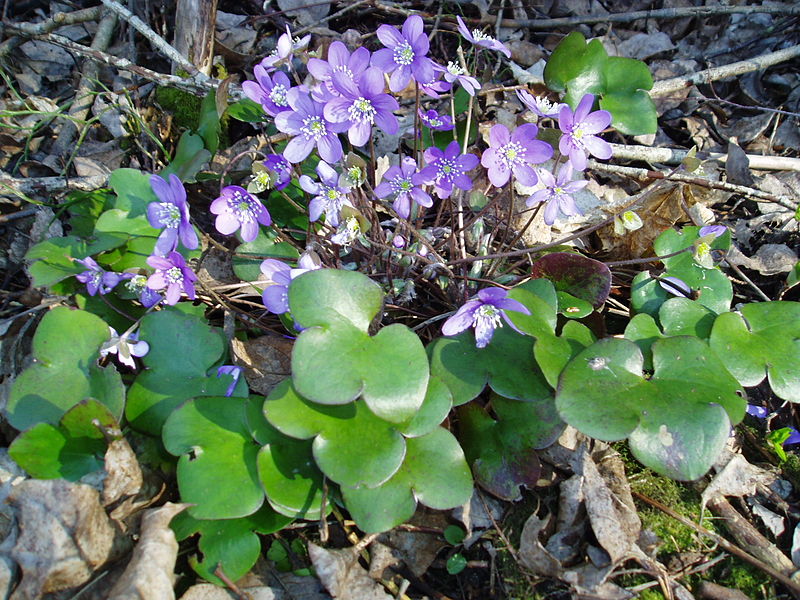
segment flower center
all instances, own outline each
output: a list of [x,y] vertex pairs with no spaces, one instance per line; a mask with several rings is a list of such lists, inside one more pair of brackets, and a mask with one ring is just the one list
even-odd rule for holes
[[173,266],[165,271],[165,277],[170,284],[181,284],[183,281],[183,274],[180,268],[176,266]]
[[580,127],[575,127],[572,132],[572,136],[574,140],[581,140],[581,139],[584,135],[584,133]]
[[275,105],[280,106],[289,106],[286,96],[287,92],[287,88],[282,84],[276,84],[272,89],[269,94],[269,98]]
[[553,188],[553,193],[557,195],[561,195],[565,194],[565,189],[559,186],[557,186]]
[[510,169],[514,167],[515,165],[523,163],[522,155],[524,152],[522,145],[518,142],[512,141],[501,147],[500,152],[501,158],[506,167]]
[[300,129],[301,133],[307,138],[313,138],[315,141],[327,134],[327,129],[324,120],[318,116],[313,116],[311,117],[306,117],[303,121],[303,125]]
[[158,219],[160,224],[168,229],[174,229],[178,227],[180,223],[181,217],[179,208],[174,204],[167,202],[159,203],[159,208]]
[[353,186],[357,186],[361,180],[362,176],[362,172],[359,166],[351,166],[347,171],[346,178],[348,182]]
[[465,73],[464,69],[455,63],[451,61],[452,62],[448,62],[447,69],[449,73],[455,76],[459,76]]
[[534,98],[535,105],[541,112],[546,114],[550,112],[554,107],[553,103],[551,103],[547,98],[538,96]]
[[256,203],[252,197],[246,196],[238,191],[234,191],[233,196],[227,199],[227,207],[229,212],[235,214],[238,220],[243,223],[256,220]]
[[374,122],[374,118],[376,111],[370,100],[363,97],[360,97],[352,103],[348,109],[348,111],[351,120],[361,122],[367,122],[371,124]]
[[477,29],[474,29],[472,33],[474,39],[476,43],[482,41],[494,41],[494,38],[488,35]]
[[403,179],[397,178],[391,181],[391,185],[393,192],[398,193],[409,193],[414,186],[410,178]]
[[410,44],[407,41],[402,44],[395,47],[393,53],[393,58],[395,63],[401,65],[406,66],[411,64],[415,58],[415,54]]
[[454,162],[445,158],[439,160],[438,169],[438,175],[437,179],[443,179],[451,183],[455,177],[460,174],[460,170]]
[[493,329],[503,326],[501,318],[502,314],[501,310],[490,304],[483,304],[475,311],[473,319],[473,325],[478,326],[480,322],[485,327]]
[[147,279],[144,275],[136,275],[125,283],[125,287],[132,293],[138,294],[145,288]]

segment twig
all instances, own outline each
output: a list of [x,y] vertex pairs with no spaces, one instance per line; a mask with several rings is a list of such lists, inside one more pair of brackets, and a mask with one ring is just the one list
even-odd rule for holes
[[229,590],[235,594],[240,600],[252,600],[249,594],[242,591],[223,571],[221,564],[218,564],[213,574],[221,580]]
[[156,49],[191,75],[201,82],[207,80],[208,76],[198,71],[196,67],[138,17],[114,0],[101,0],[105,6],[116,13],[120,18],[128,23],[143,35]]
[[[671,165],[678,165],[686,158],[688,151],[681,149],[663,148],[635,145],[611,144],[614,158],[629,160],[640,160],[652,163],[659,163]],[[750,169],[761,170],[777,170],[800,171],[800,159],[791,157],[748,155]],[[723,162],[727,160],[727,154],[715,152],[697,152],[697,158],[719,160]]]
[[767,302],[772,300],[736,265],[726,260],[725,262],[728,264],[737,275],[740,278],[750,287],[755,291],[757,295]]
[[704,527],[681,515],[669,507],[636,491],[632,491],[633,495],[640,500],[658,509],[704,536],[709,537],[724,550],[759,569],[780,582],[792,591],[795,595],[800,594],[800,585],[792,579],[774,568],[749,554],[723,537],[710,531]]
[[[800,56],[800,44],[785,49],[746,60],[708,69],[691,74],[658,81],[649,92],[652,97],[666,94],[699,84],[711,82],[759,70]],[[800,5],[795,7],[800,14]]]
[[370,2],[370,0],[360,0],[356,2],[349,3],[343,8],[336,12],[329,15],[315,23],[304,27],[294,32],[294,36],[300,36],[308,32],[312,29],[341,16],[352,10]]
[[13,50],[23,43],[25,38],[50,32],[61,27],[93,21],[99,19],[102,12],[102,7],[97,6],[68,13],[58,12],[50,18],[36,24],[28,23],[17,23],[3,22],[4,27],[9,31],[16,34],[0,44],[0,59],[4,58]]
[[108,175],[98,175],[83,177],[39,177],[18,179],[0,174],[0,196],[9,193],[16,195],[32,195],[41,194],[50,195],[56,192],[68,190],[91,191],[104,187],[108,184]]
[[714,181],[700,177],[679,173],[671,172],[667,173],[655,170],[606,164],[590,160],[588,165],[594,170],[623,175],[640,179],[654,179],[684,182],[712,189],[717,189],[743,195],[759,201],[773,202],[793,211],[797,210],[797,205],[788,196],[776,196],[756,189],[725,182]]

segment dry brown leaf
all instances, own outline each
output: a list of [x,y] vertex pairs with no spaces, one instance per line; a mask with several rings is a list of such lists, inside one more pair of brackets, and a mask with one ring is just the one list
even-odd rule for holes
[[231,343],[236,365],[243,367],[245,377],[251,390],[267,396],[273,388],[291,373],[291,353],[293,345],[293,341],[277,336],[261,336],[244,341],[233,338]]
[[402,560],[414,575],[421,577],[425,574],[439,552],[446,544],[439,535],[424,532],[424,530],[442,530],[448,526],[449,522],[445,514],[440,511],[426,510],[420,506],[408,524],[419,527],[422,531],[407,531],[399,529],[395,529],[379,536],[378,541],[392,548],[393,554]]
[[386,593],[382,587],[370,578],[366,571],[358,562],[359,554],[354,548],[349,548],[334,550],[328,550],[309,542],[308,552],[317,575],[322,583],[334,598],[341,600],[391,600],[392,596]]
[[163,482],[151,473],[144,474],[138,462],[136,455],[125,438],[120,438],[111,442],[105,456],[105,465],[106,477],[103,482],[102,503],[107,510],[111,509],[110,516],[118,525],[122,531],[127,531],[126,521],[129,517],[155,501],[163,490],[164,486]]
[[178,545],[174,532],[168,525],[173,517],[185,509],[188,505],[167,503],[161,507],[145,511],[142,520],[140,538],[134,549],[132,558],[124,572],[111,590],[108,597],[117,600],[167,600],[175,598],[173,589],[174,579],[173,572],[178,550]]
[[702,508],[712,499],[721,496],[753,496],[759,486],[769,487],[776,479],[775,475],[750,463],[740,454],[733,454],[729,461],[715,476],[702,494]]
[[538,575],[559,578],[564,574],[560,561],[547,550],[540,540],[540,535],[549,522],[549,518],[545,520],[541,519],[534,513],[527,520],[522,531],[518,553],[521,564]]
[[23,577],[11,598],[17,600],[36,598],[44,594],[72,588],[86,583],[97,569],[106,562],[120,558],[129,548],[131,542],[116,531],[101,505],[98,491],[91,487],[62,480],[27,480],[12,488],[7,501],[15,511],[19,526],[19,535],[10,555],[22,569]]
[[[242,586],[239,581],[237,584],[250,600],[330,600],[330,596],[322,591],[319,580],[313,577],[281,574],[275,586],[260,585],[256,586]],[[190,587],[179,600],[238,600],[241,598],[231,591],[211,584],[200,584]]]

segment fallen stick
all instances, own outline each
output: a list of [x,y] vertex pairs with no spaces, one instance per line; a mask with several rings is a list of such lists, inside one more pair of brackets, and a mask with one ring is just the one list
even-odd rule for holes
[[[664,148],[636,145],[611,144],[613,157],[628,160],[639,160],[652,163],[658,163],[670,165],[678,165],[686,158],[688,151],[683,149]],[[751,169],[760,170],[771,170],[800,171],[800,158],[754,155],[748,154],[749,165]],[[713,152],[697,152],[697,158],[719,160],[724,163],[729,155],[725,153]]]

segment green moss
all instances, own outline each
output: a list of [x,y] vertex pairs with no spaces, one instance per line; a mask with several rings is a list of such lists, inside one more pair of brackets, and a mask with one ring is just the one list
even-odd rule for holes
[[198,126],[198,122],[201,108],[202,99],[189,93],[174,88],[164,87],[158,87],[156,90],[156,99],[158,103],[163,109],[172,113],[175,119],[175,122],[178,127],[184,129],[196,130]]
[[783,474],[790,482],[795,489],[800,489],[800,456],[794,452],[787,452],[787,460],[781,464]]
[[757,598],[768,600],[776,597],[773,581],[763,572],[745,563],[729,558],[718,566],[716,575],[708,578],[720,585],[741,591],[750,598]]

